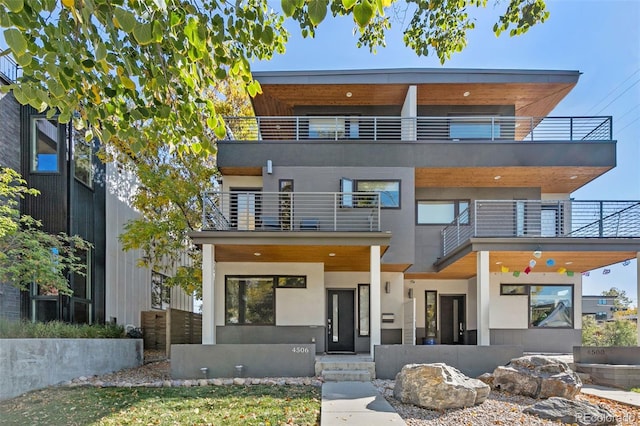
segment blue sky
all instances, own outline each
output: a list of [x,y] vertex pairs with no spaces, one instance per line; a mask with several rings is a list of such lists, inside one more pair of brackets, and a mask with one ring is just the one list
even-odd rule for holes
[[[505,34],[498,38],[494,36],[491,29],[506,2],[500,2],[501,6],[493,7],[496,2],[489,0],[487,8],[471,13],[477,18],[476,29],[469,33],[467,49],[455,55],[443,66],[454,68],[501,68],[579,70],[582,74],[576,87],[550,115],[612,115],[614,125],[614,137],[617,141],[617,167],[574,193],[573,198],[584,200],[640,200],[640,89],[640,0],[546,0],[551,16],[544,24],[536,26],[523,36],[512,38]],[[387,39],[387,46],[374,55],[365,49],[357,49],[351,18],[329,19],[320,26],[315,39],[301,39],[297,25],[288,25],[292,35],[285,54],[276,56],[273,60],[253,63],[253,70],[300,70],[398,68],[440,68],[440,64],[436,57],[418,57],[402,43],[400,27],[397,23]],[[601,270],[592,271],[583,281],[583,294],[597,294],[613,286],[624,289],[637,305],[636,274],[637,269],[635,260],[626,266],[614,265],[605,276]],[[272,1],[275,8],[280,4],[277,0]]]

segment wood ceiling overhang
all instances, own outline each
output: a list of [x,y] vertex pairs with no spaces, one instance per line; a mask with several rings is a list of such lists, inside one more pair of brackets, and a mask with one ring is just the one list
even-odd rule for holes
[[[429,83],[417,84],[417,105],[515,105],[515,116],[546,117],[559,102],[569,93],[576,83],[577,79],[573,82],[499,83]],[[294,106],[368,106],[372,105],[403,106],[410,84],[391,84],[262,84],[263,93],[252,99],[256,116],[294,116]]]

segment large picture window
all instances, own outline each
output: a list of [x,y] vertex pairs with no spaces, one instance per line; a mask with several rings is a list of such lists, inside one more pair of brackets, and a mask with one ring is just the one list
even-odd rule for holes
[[274,285],[276,277],[237,277],[227,276],[225,279],[225,324],[230,325],[271,325],[275,324],[275,292]]
[[57,119],[49,120],[43,117],[32,118],[31,137],[31,172],[59,172],[59,136]]
[[469,225],[469,200],[421,200],[417,202],[417,209],[416,216],[418,224],[439,225],[447,225],[453,222],[460,215],[460,224]]
[[533,328],[573,328],[573,285],[529,285],[529,326]]

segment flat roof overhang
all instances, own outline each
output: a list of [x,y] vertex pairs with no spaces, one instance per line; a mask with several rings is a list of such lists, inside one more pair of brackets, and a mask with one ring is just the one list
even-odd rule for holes
[[[200,231],[189,234],[196,245],[211,244],[215,245],[215,258],[217,262],[222,262],[309,263],[324,263],[326,271],[370,271],[370,246],[381,246],[381,257],[390,245],[391,233],[385,232],[304,232]],[[410,265],[380,265],[383,272],[402,272]]]
[[[293,106],[322,106],[403,105],[409,86],[417,86],[417,105],[514,105],[517,116],[545,117],[568,94],[578,81],[580,75],[579,71],[538,70],[455,69],[380,69],[372,70],[254,72],[254,76],[261,84],[263,93],[252,99],[256,116],[293,116]],[[372,90],[372,85],[376,85],[376,90]]]
[[[611,239],[589,238],[471,238],[468,243],[461,246],[447,257],[440,259],[434,264],[437,272],[414,272],[405,274],[406,279],[468,279],[477,275],[477,251],[490,251],[489,266],[490,272],[502,272],[503,267],[508,268],[510,273],[518,271],[522,273],[532,259],[537,262],[532,272],[557,273],[559,268],[563,268],[576,274],[635,258],[640,246],[640,239],[629,238]],[[533,256],[533,251],[540,251],[542,255],[539,259]],[[552,258],[555,263],[550,267],[545,263]]]

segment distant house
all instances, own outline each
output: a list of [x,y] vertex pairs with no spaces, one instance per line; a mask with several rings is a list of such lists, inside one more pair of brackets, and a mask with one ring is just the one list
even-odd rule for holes
[[[0,284],[0,318],[40,321],[60,320],[75,323],[96,323],[113,322],[140,326],[140,310],[162,309],[169,306],[187,310],[193,310],[193,298],[177,288],[164,287],[162,275],[135,265],[140,252],[122,252],[118,237],[127,221],[138,216],[126,201],[132,186],[122,184],[130,181],[119,173],[114,166],[101,163],[96,156],[97,144],[85,142],[83,135],[76,135],[71,125],[59,123],[55,117],[50,119],[29,106],[21,106],[9,92],[0,98],[0,116],[3,128],[0,134],[0,166],[12,168],[21,173],[29,186],[40,191],[40,196],[26,198],[21,204],[21,212],[42,221],[44,230],[53,233],[62,232],[79,235],[94,245],[91,250],[80,255],[87,265],[87,275],[70,275],[69,283],[74,295],[66,296],[49,291],[33,283],[29,291],[21,292],[7,284]],[[7,84],[16,78],[17,66],[6,56],[0,59],[0,84]]]
[[473,345],[518,344],[526,351],[568,352],[581,341],[582,272],[640,256],[640,201],[577,201],[570,194],[616,166],[616,142],[612,137],[612,117],[553,117],[547,116],[578,82],[579,71],[424,69],[318,71],[255,72],[264,92],[253,99],[254,117],[228,117],[229,139],[219,142],[217,162],[222,176],[220,192],[204,194],[208,205],[202,231],[191,234],[203,252],[203,343],[315,343],[316,353],[357,352],[372,353],[375,345],[435,343]]
[[612,296],[592,295],[582,295],[582,315],[584,316],[588,315],[592,316],[599,321],[605,321],[613,318],[615,311],[616,313],[615,302],[616,297]]

